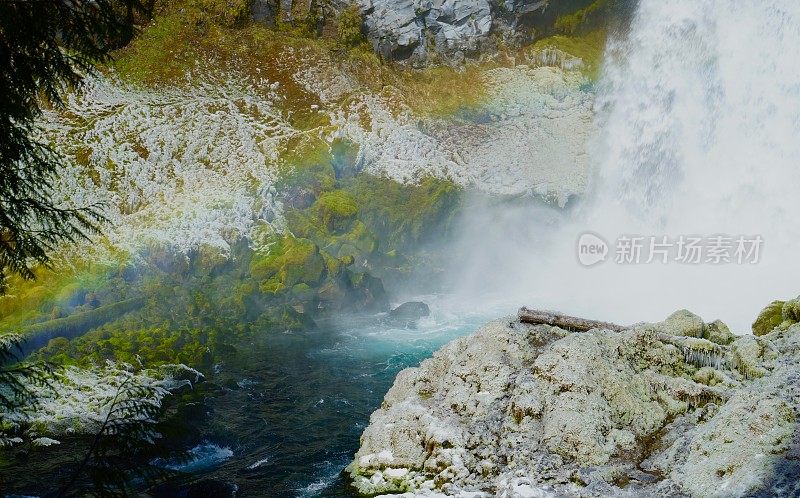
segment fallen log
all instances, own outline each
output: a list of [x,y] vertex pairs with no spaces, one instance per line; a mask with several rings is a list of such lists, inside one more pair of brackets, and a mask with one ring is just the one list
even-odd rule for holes
[[570,330],[579,331],[587,331],[593,329],[605,329],[619,332],[631,328],[624,326],[607,322],[592,320],[569,316],[554,312],[538,310],[531,310],[525,307],[521,307],[518,313],[518,318],[520,322],[532,324],[544,324]]
[[147,300],[143,297],[135,297],[123,301],[101,306],[92,310],[75,314],[62,318],[55,319],[31,325],[22,329],[22,334],[25,339],[22,346],[23,354],[25,356],[45,346],[49,340],[59,336],[71,339],[83,334],[89,330],[100,326],[108,322],[115,320],[124,314],[142,308]]

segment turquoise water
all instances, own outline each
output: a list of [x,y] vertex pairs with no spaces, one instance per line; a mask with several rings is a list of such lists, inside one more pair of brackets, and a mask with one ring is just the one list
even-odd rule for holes
[[418,364],[446,342],[472,332],[498,314],[465,311],[445,312],[432,302],[432,316],[421,321],[416,329],[393,329],[380,324],[380,316],[339,319],[320,324],[318,329],[272,335],[254,343],[236,366],[219,365],[218,381],[228,386],[223,395],[207,400],[207,431],[202,440],[190,448],[190,460],[179,465],[164,461],[164,465],[179,469],[196,480],[210,479],[238,486],[237,496],[311,497],[320,496],[352,496],[341,472],[351,460],[370,415],[379,405],[398,371]]

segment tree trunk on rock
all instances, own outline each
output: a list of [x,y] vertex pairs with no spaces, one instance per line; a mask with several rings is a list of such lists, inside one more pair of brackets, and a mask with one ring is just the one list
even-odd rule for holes
[[521,307],[518,313],[518,318],[520,322],[532,324],[544,324],[581,332],[593,329],[605,329],[619,332],[631,327],[629,327],[607,322],[592,320],[569,316],[554,312],[538,310],[531,310],[525,307]]

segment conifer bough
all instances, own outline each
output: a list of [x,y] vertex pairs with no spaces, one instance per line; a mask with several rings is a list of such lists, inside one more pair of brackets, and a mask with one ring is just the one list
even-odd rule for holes
[[133,37],[135,16],[146,11],[139,0],[0,0],[0,139],[0,294],[6,289],[8,277],[13,274],[32,280],[34,266],[50,264],[52,254],[63,244],[75,242],[96,233],[104,219],[101,205],[73,206],[57,201],[54,197],[54,185],[61,160],[48,143],[42,141],[35,125],[43,104],[61,107],[65,92],[80,85],[82,75],[91,71],[95,64],[109,61],[112,50],[126,44]]

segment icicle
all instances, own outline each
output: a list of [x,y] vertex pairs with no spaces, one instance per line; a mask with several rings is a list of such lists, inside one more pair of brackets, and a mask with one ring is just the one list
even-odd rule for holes
[[717,348],[710,348],[705,344],[700,344],[696,345],[690,344],[684,344],[682,347],[685,362],[700,367],[710,367],[718,369],[728,368],[728,362],[726,352]]

